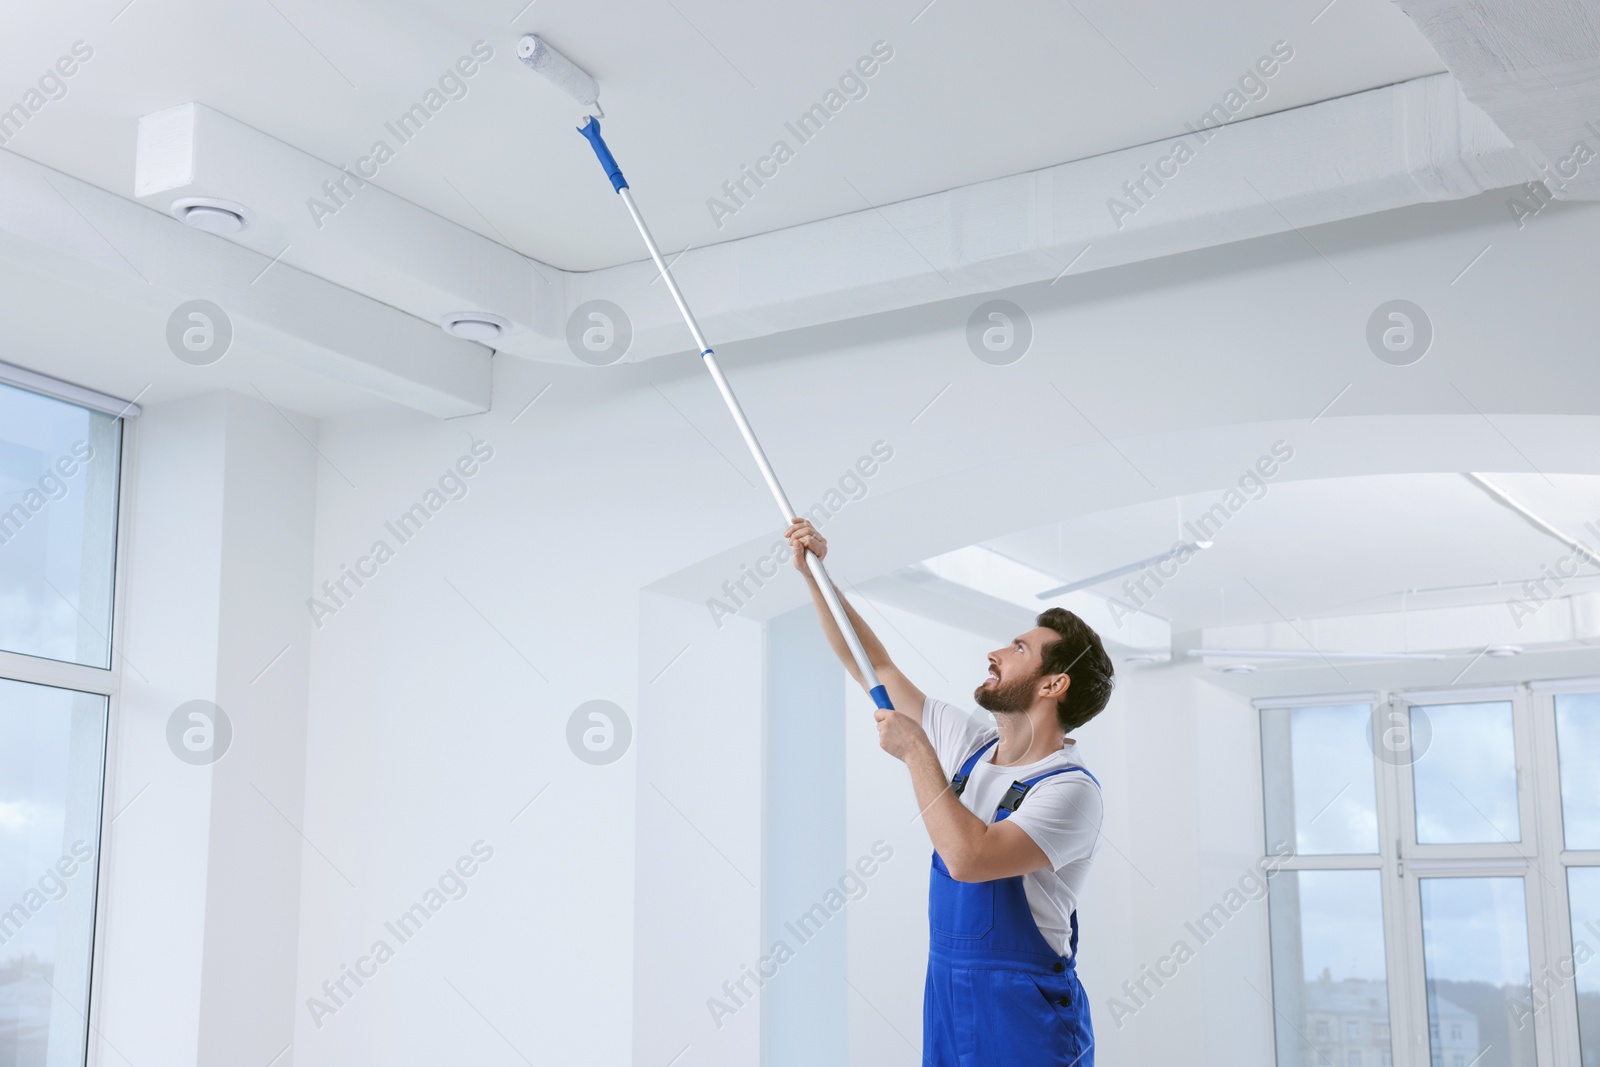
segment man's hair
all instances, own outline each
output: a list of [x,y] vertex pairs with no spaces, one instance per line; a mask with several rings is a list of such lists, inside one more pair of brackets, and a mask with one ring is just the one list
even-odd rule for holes
[[1058,717],[1064,732],[1070,732],[1090,721],[1106,707],[1114,686],[1114,668],[1099,636],[1078,616],[1070,611],[1058,607],[1047,609],[1036,618],[1037,625],[1054,631],[1060,636],[1042,649],[1042,674],[1066,673],[1070,679],[1066,694],[1058,703]]

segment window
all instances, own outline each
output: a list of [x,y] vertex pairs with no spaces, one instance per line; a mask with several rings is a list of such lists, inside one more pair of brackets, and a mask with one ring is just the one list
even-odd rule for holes
[[108,719],[119,676],[113,664],[113,601],[122,422],[114,415],[0,384],[0,1063],[8,1067],[54,1067],[85,1063]]
[[1328,1018],[1316,1018],[1312,1027],[1294,1021],[1336,1011],[1346,1016],[1346,1031],[1359,1030],[1361,1018],[1373,1023],[1389,1018],[1379,875],[1378,870],[1303,870],[1278,872],[1269,879],[1269,902],[1274,956],[1273,979],[1275,1005],[1287,1024],[1277,1031],[1279,1064],[1300,1064],[1309,1050],[1302,1034],[1309,1028],[1318,1042],[1332,1039]]
[[0,837],[5,858],[0,865],[0,1006],[0,1061],[20,1067],[81,1061],[89,980],[89,938],[92,933],[107,697],[52,687],[0,679]]
[[116,508],[120,444],[120,420],[97,411],[0,384],[0,650],[102,668],[109,668]]
[[1555,733],[1562,780],[1562,844],[1580,859],[1566,869],[1566,899],[1573,937],[1574,992],[1578,1001],[1578,1031],[1583,1067],[1600,1067],[1600,864],[1600,791],[1594,784],[1600,780],[1600,693],[1555,693]]
[[1362,854],[1378,852],[1378,828],[1373,762],[1366,740],[1371,708],[1365,704],[1340,706],[1267,709],[1263,714],[1263,739],[1269,848],[1286,841],[1298,855]]
[[[1365,1022],[1378,1050],[1388,1049],[1387,1037],[1376,1037],[1389,1018],[1376,777],[1370,735],[1371,705],[1354,703],[1262,709],[1262,746],[1268,852],[1290,845],[1293,855],[1269,881],[1269,916],[1273,954],[1274,1001],[1281,1024],[1275,1029],[1279,1065],[1333,1064],[1332,1053],[1310,1047],[1306,1032],[1325,1042],[1333,1036],[1325,1015],[1335,1013],[1343,1017],[1346,1040],[1359,1035]],[[1314,1029],[1302,1021],[1322,1013]]]
[[[1574,948],[1569,967],[1575,970],[1574,981],[1582,1067],[1600,1067],[1600,865],[1568,867],[1567,875],[1570,926]],[[1591,761],[1582,768],[1592,791],[1600,773],[1593,760],[1600,752],[1590,748]],[[1568,771],[1567,750],[1563,748],[1563,776]]]
[[1563,831],[1565,847],[1570,850],[1600,850],[1600,788],[1596,788],[1596,781],[1600,776],[1600,694],[1595,693],[1557,694],[1554,698],[1560,769]]
[[[1581,1049],[1581,1067],[1600,1067],[1600,787],[1600,680],[1470,691],[1358,695],[1344,700],[1260,701],[1265,850],[1287,841],[1291,850],[1272,877],[1269,905],[1278,1066],[1336,1062],[1358,1050],[1375,1067],[1393,1064],[1393,1047],[1429,1050],[1415,1061],[1443,1067],[1548,1067],[1568,1049]],[[1305,1023],[1318,1013],[1342,1019],[1343,1052],[1323,1046],[1328,1037]]]
[[1414,787],[1415,839],[1419,844],[1518,842],[1520,834],[1511,702],[1507,701],[1411,708],[1413,738],[1421,736],[1419,716],[1426,715],[1431,744],[1412,767]]
[[1351,1049],[1347,1051],[1346,1058],[1347,1067],[1361,1067],[1362,1062],[1360,1050],[1355,1049]]
[[1505,1025],[1505,1020],[1524,1020],[1532,1017],[1532,1008],[1524,878],[1432,877],[1420,879],[1427,1008],[1431,1032],[1447,1034],[1437,1044],[1443,1052],[1469,1048],[1471,1058],[1482,1057],[1482,1063],[1529,1064],[1536,1062],[1532,1026]]

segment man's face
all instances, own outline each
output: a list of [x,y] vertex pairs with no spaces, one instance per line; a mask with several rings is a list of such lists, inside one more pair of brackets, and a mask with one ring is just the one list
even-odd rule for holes
[[1044,647],[1060,637],[1052,629],[1038,627],[1018,636],[1005,648],[988,653],[988,677],[974,692],[974,698],[979,705],[993,713],[1028,711],[1043,689],[1042,667]]

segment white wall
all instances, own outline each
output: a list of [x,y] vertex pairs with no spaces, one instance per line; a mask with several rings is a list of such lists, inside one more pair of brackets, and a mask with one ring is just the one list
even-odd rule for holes
[[[1091,993],[1102,1060],[1112,1065],[1196,1062],[1208,1065],[1271,1064],[1270,972],[1264,887],[1258,877],[1264,851],[1256,715],[1249,702],[1212,686],[1195,666],[1151,673],[1123,667],[1118,692],[1101,728],[1116,756],[1101,779],[1107,783],[1106,853],[1088,897],[1112,919],[1095,942],[1084,940],[1086,955],[1083,973]],[[1201,927],[1198,920],[1220,903],[1229,913],[1225,924]]]
[[[634,754],[617,766],[636,778],[635,837],[630,840],[622,826],[605,837],[595,860],[634,864],[627,890],[633,918],[632,931],[603,922],[595,932],[618,965],[633,967],[632,1003],[584,1004],[601,1025],[626,1038],[631,1013],[632,1053],[613,1062],[718,1064],[730,1067],[759,1062],[764,995],[747,980],[742,993],[728,994],[723,983],[740,983],[765,951],[762,926],[763,894],[769,887],[762,842],[765,660],[761,625],[736,619],[713,631],[698,606],[646,592],[641,630],[637,742]],[[573,1061],[582,1061],[582,1044],[574,1041]],[[561,991],[539,988],[536,996],[562,996]]]
[[[300,595],[311,568],[315,455],[302,434],[316,432],[308,421],[296,427],[264,402],[234,395],[214,394],[147,409],[131,428],[133,503],[122,543],[129,567],[124,637],[107,795],[106,878],[98,923],[102,964],[97,977],[95,1051],[101,1062],[269,1062],[293,1038],[293,988],[303,848],[301,836],[309,633]],[[181,762],[168,747],[168,717],[192,699],[219,704],[233,725],[232,742],[214,764]]]

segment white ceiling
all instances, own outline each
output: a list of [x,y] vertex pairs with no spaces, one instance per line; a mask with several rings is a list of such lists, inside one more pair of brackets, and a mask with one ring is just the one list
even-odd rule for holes
[[[1401,11],[1386,0],[1313,0],[1286,5],[1257,0],[1193,3],[1019,0],[982,6],[959,0],[752,5],[716,0],[632,0],[605,6],[544,0],[518,11],[518,0],[423,0],[318,4],[297,0],[221,5],[151,0],[98,0],[92,8],[7,4],[0,90],[8,106],[76,40],[88,41],[95,55],[5,148],[120,194],[131,196],[136,119],[194,99],[328,161],[351,164],[478,39],[489,41],[496,56],[381,173],[379,185],[483,235],[562,268],[591,269],[641,259],[637,237],[572,124],[574,109],[513,58],[512,45],[521,32],[539,31],[601,80],[607,135],[664,247],[701,246],[1173,136],[1213,104],[1280,38],[1296,52],[1245,116],[1285,109],[1442,71],[1443,65]],[[783,124],[819,100],[851,63],[881,38],[895,55],[828,127],[720,230],[705,201],[786,133]]]
[[[1229,625],[1472,604],[1498,604],[1520,593],[1520,584],[1569,551],[1458,474],[1417,474],[1328,479],[1271,484],[1265,496],[1244,505],[1215,536],[1213,546],[1190,559],[1147,603],[1147,610],[1172,621],[1174,632]],[[987,542],[988,547],[1068,582],[1095,575],[1169,550],[1178,538],[1178,514],[1191,521],[1222,498],[1225,486],[1215,492],[1136,505],[1024,531]],[[1597,536],[1583,528],[1585,521],[1600,524],[1600,477],[1578,475],[1509,473],[1488,476],[1523,504],[1571,536],[1595,545]],[[1562,594],[1595,589],[1600,569],[1589,567],[1587,581],[1568,583]],[[1123,597],[1122,585],[1136,573],[1094,586],[1096,593]],[[1517,583],[1504,588],[1430,592],[1426,590],[1500,581]]]

